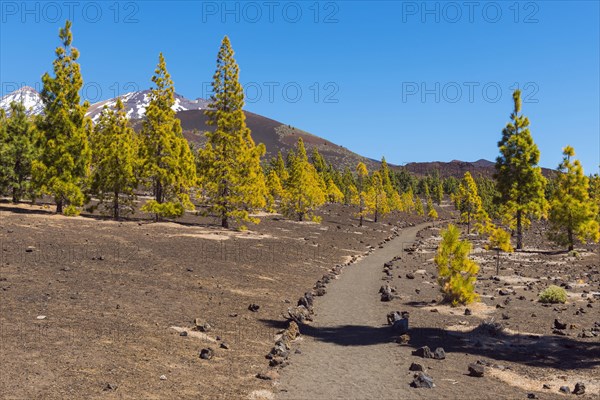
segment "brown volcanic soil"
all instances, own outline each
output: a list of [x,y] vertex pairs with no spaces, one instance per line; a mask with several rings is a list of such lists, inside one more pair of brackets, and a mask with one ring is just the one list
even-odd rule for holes
[[[115,222],[87,217],[68,218],[52,214],[41,206],[0,204],[0,391],[4,398],[205,398],[209,399],[272,398],[281,389],[292,389],[288,376],[313,356],[307,344],[324,338],[319,336],[323,304],[334,304],[347,294],[343,284],[360,265],[375,267],[368,276],[372,283],[383,277],[381,261],[397,254],[391,284],[397,287],[401,298],[382,304],[376,290],[358,290],[352,293],[371,313],[357,315],[353,330],[341,330],[328,336],[332,346],[340,346],[338,336],[350,342],[347,350],[357,352],[350,361],[349,374],[391,376],[396,382],[381,384],[385,388],[398,388],[405,398],[526,398],[531,391],[543,399],[559,398],[558,386],[583,381],[588,389],[584,399],[599,396],[600,345],[598,337],[580,338],[576,336],[600,321],[600,302],[593,294],[600,291],[598,246],[581,247],[576,258],[563,253],[537,251],[551,248],[543,237],[544,226],[535,226],[526,237],[527,251],[504,256],[498,281],[490,278],[495,274],[494,254],[483,251],[475,236],[475,258],[483,265],[478,287],[483,302],[471,306],[474,315],[464,316],[464,309],[440,305],[433,264],[440,223],[417,234],[416,251],[406,252],[393,241],[380,248],[376,245],[392,235],[393,228],[419,222],[419,218],[394,215],[360,229],[346,206],[329,206],[322,209],[323,224],[290,222],[269,214],[249,232],[226,231],[211,224],[215,221],[190,215],[178,223]],[[353,255],[365,255],[370,246],[376,246],[375,253],[348,267],[323,298],[316,298],[314,324],[299,327],[303,335],[295,344],[304,352],[291,355],[291,366],[283,369],[281,381],[259,381],[254,375],[266,370],[268,353],[280,328],[284,327],[282,314],[333,265],[346,262]],[[398,345],[385,323],[387,311],[410,310],[411,339],[408,345]],[[552,283],[569,285],[570,298],[568,304],[546,307],[535,301],[540,290]],[[413,373],[407,370],[412,361],[423,364],[438,386],[432,390],[409,388]],[[424,345],[446,348],[446,360],[419,359],[410,352]],[[467,364],[481,359],[498,367],[488,367],[484,378],[467,377]],[[567,337],[551,334],[554,317],[576,327],[566,329]],[[505,331],[492,335],[477,326],[493,319],[503,325]],[[345,367],[320,368],[334,386],[345,382],[334,378]],[[213,326],[206,336],[192,330],[195,317]],[[200,348],[214,348],[216,357],[208,362],[197,357]],[[295,376],[300,387],[314,385],[309,376]],[[288,398],[302,399],[304,391],[280,392]],[[383,398],[399,398],[397,392],[381,393]],[[261,305],[257,313],[247,310],[250,303]],[[515,290],[515,295],[501,296],[500,289]],[[444,219],[450,214],[446,206],[439,210]],[[221,341],[231,346],[229,350],[218,348]],[[190,332],[186,338],[179,335],[181,329]],[[364,318],[374,319],[365,327]],[[410,271],[416,279],[405,278]],[[552,389],[541,389],[546,382]]]
[[[291,365],[284,370],[278,398],[285,399],[441,398],[454,399],[519,399],[533,393],[541,399],[561,398],[559,387],[567,384],[572,391],[577,381],[586,384],[586,398],[598,398],[600,390],[600,288],[598,246],[582,246],[577,259],[560,252],[539,253],[540,245],[548,245],[541,234],[545,228],[538,223],[528,237],[526,251],[505,256],[497,279],[490,279],[496,272],[494,254],[477,247],[484,243],[475,236],[470,237],[476,246],[473,256],[482,266],[477,288],[482,297],[480,303],[469,305],[473,315],[465,316],[465,307],[454,308],[441,304],[433,260],[439,239],[439,228],[435,227],[419,232],[414,247],[416,228],[405,229],[388,246],[347,269],[339,280],[333,283],[328,296],[317,299],[314,324],[300,327],[305,337],[297,342],[302,354],[292,355]],[[408,345],[398,345],[386,319],[387,313],[396,310],[410,312],[410,340]],[[545,306],[536,301],[538,293],[551,283],[567,285],[570,298],[567,304]],[[378,287],[383,284],[382,263],[393,259],[394,278],[390,281],[401,297],[390,302],[379,302]],[[437,386],[433,389],[414,389],[408,386],[414,373],[408,370],[412,362],[422,364]],[[410,353],[421,346],[443,347],[447,355],[445,360],[422,359]],[[468,377],[468,365],[479,360],[487,365],[485,378]],[[566,336],[552,334],[554,318],[567,323]],[[584,330],[590,331],[596,323],[598,336],[585,338],[577,337]],[[479,326],[483,323],[499,322],[502,330],[491,331]],[[514,290],[516,294],[500,295],[500,290]]]
[[[394,224],[407,225],[396,216],[389,216],[381,223],[369,222],[361,229],[346,207],[330,206],[321,210],[322,224],[292,222],[268,215],[248,232],[227,231],[213,225],[213,219],[188,216],[178,223],[138,221],[117,222],[87,217],[69,218],[52,214],[47,207],[0,203],[0,392],[3,398],[29,399],[100,398],[247,398],[252,391],[271,388],[271,384],[254,377],[268,366],[265,356],[273,345],[277,329],[262,322],[266,320],[283,320],[282,314],[332,266],[349,260],[352,255],[363,255],[372,246],[390,236]],[[213,326],[206,338],[193,331],[186,337],[180,336],[178,330],[191,330],[195,317]],[[198,357],[199,350],[206,347],[215,349],[215,359],[206,362]],[[261,306],[255,314],[247,310],[252,302]],[[221,341],[230,345],[229,351],[218,347]],[[117,389],[107,389],[109,383]]]

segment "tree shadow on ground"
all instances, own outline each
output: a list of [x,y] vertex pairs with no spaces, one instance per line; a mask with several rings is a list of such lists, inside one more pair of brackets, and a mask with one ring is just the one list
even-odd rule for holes
[[[447,354],[458,353],[475,355],[501,361],[512,362],[534,367],[544,367],[565,370],[587,369],[600,366],[600,343],[596,342],[582,341],[562,336],[542,336],[516,333],[494,330],[483,324],[471,330],[461,332],[429,327],[416,327],[409,330],[410,340],[408,346],[414,349],[427,346],[433,350],[442,346]],[[301,335],[312,337],[316,340],[343,346],[368,346],[393,342],[399,336],[388,326],[375,327],[356,325],[345,325],[319,328],[309,325],[300,325]],[[283,329],[287,327],[287,321],[259,320],[263,323],[272,327]]]

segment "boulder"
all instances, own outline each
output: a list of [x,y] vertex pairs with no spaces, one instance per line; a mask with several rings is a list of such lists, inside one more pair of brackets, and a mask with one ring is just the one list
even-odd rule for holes
[[446,358],[445,350],[441,347],[437,347],[433,354],[433,358],[435,359],[442,360]]
[[411,363],[410,367],[409,368],[410,371],[424,371],[424,367],[420,364],[416,363]]
[[468,367],[469,375],[475,377],[483,377],[484,375],[485,369],[483,365],[479,364],[469,364]]
[[434,385],[432,377],[429,376],[422,372],[417,372],[414,376],[413,382],[411,384],[412,387],[417,388],[433,388],[436,386]]
[[429,347],[428,346],[424,346],[422,347],[417,349],[412,352],[413,355],[418,356],[424,358],[433,358],[433,356]]
[[557,329],[562,330],[567,328],[567,323],[565,323],[559,320],[560,319],[555,319],[554,322],[554,329]]
[[256,304],[253,303],[248,306],[248,310],[252,311],[253,312],[257,312],[260,308],[260,306]]
[[214,352],[212,348],[205,348],[201,350],[199,355],[201,359],[209,360],[213,358],[214,354]]
[[584,383],[578,382],[577,382],[572,393],[576,395],[581,395],[585,394],[585,387]]

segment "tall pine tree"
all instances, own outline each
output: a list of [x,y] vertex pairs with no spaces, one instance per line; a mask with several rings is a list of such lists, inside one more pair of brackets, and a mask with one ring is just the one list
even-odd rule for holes
[[135,196],[134,191],[138,184],[137,174],[139,167],[138,148],[137,137],[129,124],[122,102],[118,98],[114,111],[105,106],[99,120],[94,129],[91,141],[92,153],[92,168],[91,187],[92,193],[98,197],[100,204],[109,210],[113,218],[117,220],[126,212],[133,212]]
[[154,199],[149,201],[141,209],[154,215],[156,222],[164,217],[173,218],[182,216],[186,209],[193,210],[194,208],[189,196],[189,190],[196,182],[196,167],[194,158],[187,141],[183,136],[180,121],[172,108],[175,102],[173,82],[167,70],[164,56],[160,52],[159,61],[152,80],[155,86],[151,90],[150,100],[142,127],[140,145],[140,155],[142,159],[142,177],[152,188]]
[[225,35],[218,53],[216,71],[213,77],[211,103],[205,113],[208,118],[207,124],[216,128],[213,132],[206,132],[207,144],[200,152],[200,158],[205,166],[205,174],[200,177],[202,185],[211,203],[211,210],[221,221],[221,227],[229,228],[231,219],[242,222],[259,222],[259,220],[250,216],[250,210],[265,207],[268,194],[260,161],[265,152],[265,147],[261,144],[256,146],[246,125],[243,109],[244,103],[244,95],[242,86],[239,82],[239,68],[234,58],[234,53],[228,37]]
[[459,187],[457,194],[453,196],[456,208],[461,212],[461,222],[466,223],[467,225],[467,233],[470,233],[471,224],[473,220],[483,223],[482,219],[485,219],[484,211],[482,207],[482,201],[478,193],[478,189],[476,184],[469,171],[466,171]]
[[598,242],[600,238],[599,224],[596,218],[598,211],[598,206],[594,200],[589,197],[589,178],[585,176],[579,160],[572,161],[571,157],[576,156],[573,147],[568,146],[563,149],[564,158],[558,168],[557,185],[550,206],[549,220],[551,224],[550,237],[560,245],[568,245],[568,250],[573,250],[576,238],[583,242],[588,241]]
[[41,96],[44,106],[44,113],[38,125],[41,132],[39,139],[40,157],[32,162],[32,173],[34,182],[41,192],[53,196],[56,206],[56,212],[72,215],[80,212],[76,209],[84,204],[85,198],[83,191],[89,172],[91,153],[88,143],[88,137],[92,127],[91,119],[84,117],[90,104],[86,101],[81,105],[79,93],[83,85],[83,81],[78,63],[79,51],[72,46],[71,21],[66,21],[64,28],[60,28],[59,37],[63,45],[55,49],[56,58],[53,63],[54,78],[47,73],[42,76],[43,86]]
[[39,153],[35,145],[37,132],[34,124],[31,118],[27,116],[25,107],[22,103],[12,102],[10,106],[11,113],[4,126],[5,140],[1,140],[2,134],[0,132],[0,144],[3,148],[0,151],[0,168],[2,171],[2,178],[0,178],[0,186],[4,186],[9,191],[12,196],[12,201],[16,203],[21,200],[25,194],[32,194],[30,182],[32,162],[38,157]]
[[498,143],[500,154],[496,161],[496,170],[495,174],[502,212],[508,219],[511,227],[516,228],[517,249],[523,249],[523,228],[530,223],[529,215],[538,218],[545,215],[547,207],[544,190],[547,180],[542,176],[541,169],[538,165],[540,153],[529,131],[529,119],[521,114],[521,102],[520,91],[516,90],[513,95],[514,109],[510,117],[512,121],[505,127],[502,133],[502,138]]

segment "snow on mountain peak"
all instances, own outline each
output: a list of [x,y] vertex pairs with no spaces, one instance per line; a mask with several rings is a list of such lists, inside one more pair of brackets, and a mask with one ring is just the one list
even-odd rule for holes
[[22,103],[26,109],[27,115],[37,115],[43,113],[43,103],[40,94],[33,88],[28,86],[24,86],[19,89],[8,94],[0,98],[0,108],[4,109],[9,116],[10,112],[10,104],[13,102]]
[[[28,86],[23,87],[0,98],[0,107],[10,114],[10,104],[14,101],[23,103],[27,111],[28,115],[38,115],[42,113],[44,108],[40,94],[35,89]],[[151,90],[138,91],[126,93],[118,97],[123,103],[127,117],[131,119],[140,119],[144,117],[151,98]],[[202,99],[190,100],[178,94],[175,94],[175,102],[171,109],[177,112],[189,110],[201,110],[207,108],[209,101]],[[86,115],[92,118],[93,122],[97,122],[105,105],[110,108],[116,106],[117,97],[95,103],[90,106]]]

